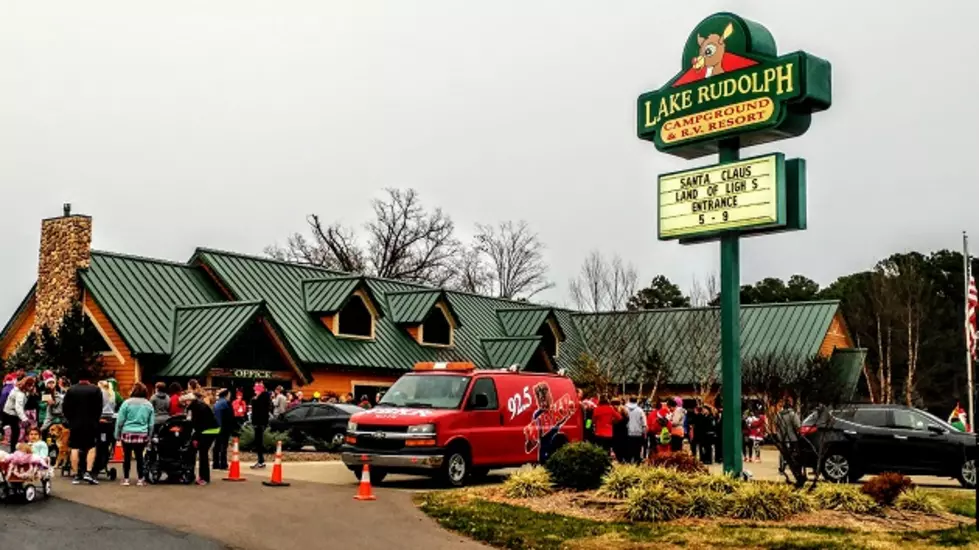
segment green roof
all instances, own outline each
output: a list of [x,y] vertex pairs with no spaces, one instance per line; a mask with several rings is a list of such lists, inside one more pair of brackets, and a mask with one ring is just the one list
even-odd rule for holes
[[482,340],[484,349],[488,360],[488,366],[492,368],[507,368],[516,364],[523,369],[539,347],[542,340],[540,336],[529,337],[486,338]]
[[360,276],[350,276],[305,280],[301,282],[305,307],[305,311],[317,313],[333,313],[342,309],[348,299],[355,290],[364,284],[364,278]]
[[[646,354],[655,350],[671,369],[670,382],[682,384],[693,383],[705,369],[713,368],[719,373],[720,331],[720,313],[718,308],[679,308],[630,312],[573,315],[575,325],[590,353],[608,363],[615,372],[626,372]],[[839,307],[839,301],[818,301],[778,304],[746,305],[741,308],[741,352],[743,358],[772,353],[782,353],[808,357],[816,354]]]
[[497,310],[497,315],[504,330],[508,336],[516,337],[531,336],[536,335],[542,325],[551,313],[551,308],[535,307],[528,307],[526,308],[510,308]]
[[175,377],[196,377],[204,375],[244,328],[257,317],[263,308],[261,301],[247,301],[189,306],[180,306],[176,308],[172,339],[173,349],[165,366],[155,374],[160,376]]
[[446,303],[456,323],[457,327],[461,325],[458,320],[458,316],[453,309],[443,290],[438,289],[430,290],[416,290],[388,293],[387,298],[388,308],[394,322],[400,324],[422,324],[440,299]]
[[206,273],[188,265],[92,250],[90,266],[81,271],[81,280],[134,354],[169,354],[173,345],[171,341],[175,307],[224,301],[219,292]]

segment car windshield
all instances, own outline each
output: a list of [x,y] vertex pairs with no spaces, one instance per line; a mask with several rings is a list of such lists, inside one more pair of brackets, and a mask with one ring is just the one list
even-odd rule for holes
[[397,407],[411,407],[445,409],[454,409],[459,407],[470,380],[469,376],[443,375],[413,375],[409,374],[402,377],[385,393],[379,404]]

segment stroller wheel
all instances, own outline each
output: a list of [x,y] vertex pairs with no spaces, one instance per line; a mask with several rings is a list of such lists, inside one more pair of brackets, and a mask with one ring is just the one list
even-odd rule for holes
[[158,469],[154,468],[149,468],[146,473],[146,480],[148,483],[153,485],[158,484],[161,480],[161,473]]
[[37,497],[37,490],[33,484],[25,484],[23,488],[23,495],[25,502],[29,503],[35,501]]
[[117,478],[117,470],[114,468],[112,468],[107,470],[107,476],[110,481],[115,481]]
[[52,492],[52,483],[49,479],[45,479],[47,480],[42,481],[42,491],[45,497],[49,497]]
[[182,484],[188,485],[194,483],[195,479],[194,471],[184,471],[180,473],[179,482]]

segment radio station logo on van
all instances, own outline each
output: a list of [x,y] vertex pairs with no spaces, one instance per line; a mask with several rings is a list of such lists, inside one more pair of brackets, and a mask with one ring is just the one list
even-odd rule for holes
[[804,52],[794,52],[778,58],[774,38],[764,26],[730,13],[719,13],[706,18],[690,34],[684,47],[680,71],[660,89],[642,94],[638,99],[638,137],[654,142],[658,150],[686,158],[694,158],[717,152],[717,140],[735,138],[742,147],[800,135],[808,129],[811,113],[829,108],[831,101],[831,70],[829,62]]

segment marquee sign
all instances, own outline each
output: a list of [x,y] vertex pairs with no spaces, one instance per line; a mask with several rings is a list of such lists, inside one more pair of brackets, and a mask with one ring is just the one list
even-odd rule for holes
[[797,52],[778,57],[774,38],[765,27],[730,13],[719,13],[706,18],[691,33],[684,47],[680,72],[660,89],[642,94],[638,99],[638,137],[654,143],[658,150],[688,159],[718,152],[717,140],[736,137],[738,146],[749,146],[801,135],[809,129],[811,113],[829,108],[831,104],[831,68],[829,62],[804,52]]

